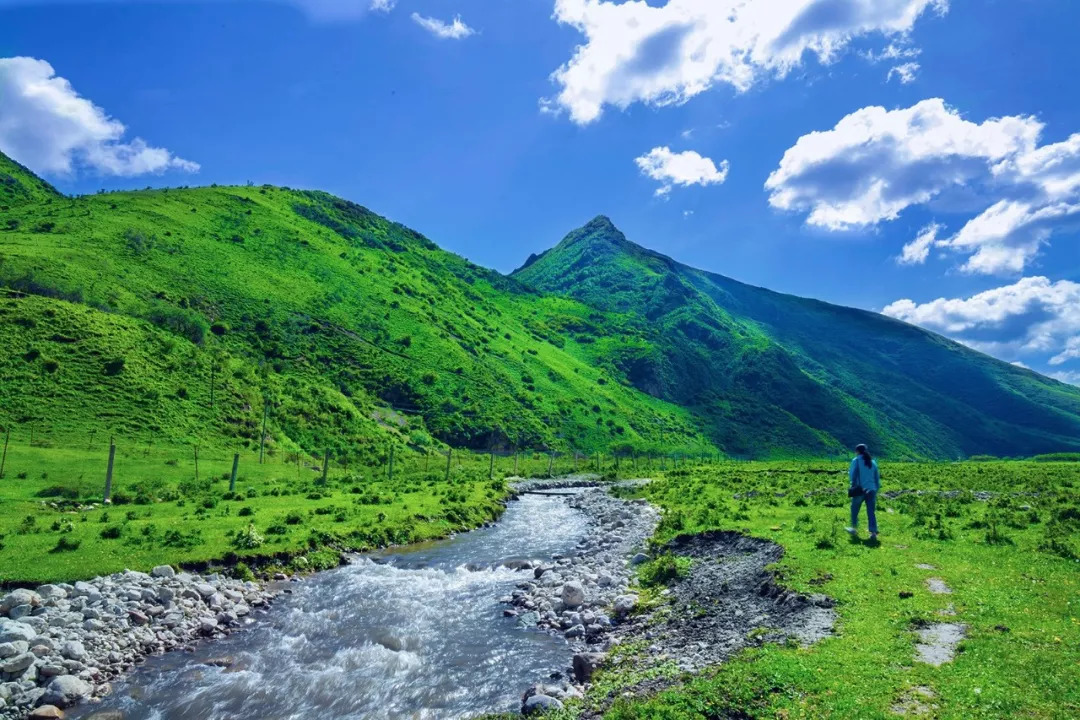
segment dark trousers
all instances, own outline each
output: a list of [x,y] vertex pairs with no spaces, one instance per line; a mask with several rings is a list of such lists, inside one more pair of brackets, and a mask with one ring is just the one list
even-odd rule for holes
[[857,529],[860,508],[865,501],[870,532],[876,534],[878,531],[876,517],[876,492],[866,492],[863,494],[851,498],[851,527]]

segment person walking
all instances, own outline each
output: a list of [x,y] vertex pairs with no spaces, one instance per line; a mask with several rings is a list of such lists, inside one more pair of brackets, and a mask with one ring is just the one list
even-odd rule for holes
[[859,512],[862,505],[866,504],[869,531],[871,540],[877,540],[878,530],[876,516],[876,500],[877,494],[880,489],[880,474],[877,463],[872,457],[865,444],[858,444],[855,449],[857,454],[852,460],[849,469],[849,496],[851,500],[851,526],[845,529],[852,535],[857,534]]

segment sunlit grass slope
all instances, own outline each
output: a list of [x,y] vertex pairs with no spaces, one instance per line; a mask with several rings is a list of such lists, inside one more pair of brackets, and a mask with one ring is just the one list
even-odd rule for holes
[[599,337],[593,345],[595,361],[646,393],[695,409],[711,436],[731,454],[758,456],[773,454],[823,455],[864,441],[888,456],[954,458],[981,453],[1017,457],[1080,447],[1080,389],[994,359],[922,329],[873,313],[772,292],[686,266],[631,242],[603,216],[572,232],[553,249],[531,259],[512,276],[542,291],[559,293],[624,317],[623,324],[642,330],[639,341],[628,344],[619,337]]

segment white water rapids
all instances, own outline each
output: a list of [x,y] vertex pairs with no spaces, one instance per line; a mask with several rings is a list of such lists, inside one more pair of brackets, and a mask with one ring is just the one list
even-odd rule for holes
[[[127,679],[116,683],[113,695],[104,702],[80,707],[68,717],[85,717],[103,709],[120,710],[127,720],[294,720],[320,718],[370,718],[375,720],[464,718],[486,712],[517,711],[523,690],[569,664],[570,651],[564,639],[521,627],[515,618],[505,618],[497,599],[510,593],[524,575],[501,565],[511,560],[542,559],[571,550],[587,530],[587,518],[560,498],[528,495],[512,503],[496,525],[436,543],[357,562],[292,584],[293,593],[282,597],[251,626],[221,640],[204,643],[193,653],[173,653],[151,659]],[[230,658],[233,664],[225,669],[204,664],[208,658]]]

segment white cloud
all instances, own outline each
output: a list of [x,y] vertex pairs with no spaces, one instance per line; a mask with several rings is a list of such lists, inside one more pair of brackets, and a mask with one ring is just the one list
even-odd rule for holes
[[1063,371],[1050,373],[1049,376],[1062,382],[1075,385],[1080,386],[1080,372],[1076,371]]
[[1064,347],[1061,352],[1049,359],[1049,365],[1060,365],[1071,359],[1076,359],[1080,358],[1080,335],[1076,335],[1067,340]]
[[556,96],[545,101],[547,108],[567,110],[575,123],[585,124],[598,119],[607,105],[624,108],[638,101],[660,106],[681,103],[717,84],[727,84],[742,93],[763,77],[783,77],[811,54],[825,64],[835,59],[853,38],[876,33],[903,39],[919,17],[929,10],[946,11],[948,0],[669,0],[659,7],[640,0],[555,0],[554,19],[575,28],[586,37],[571,59],[551,74],[559,89]]
[[931,244],[968,256],[961,268],[964,272],[985,274],[1018,273],[1025,269],[1054,232],[1080,216],[1080,133],[1060,143],[1037,145],[1044,125],[1032,116],[1006,116],[977,123],[966,119],[940,99],[927,99],[909,108],[890,110],[879,107],[865,107],[842,118],[832,130],[804,135],[789,149],[766,183],[770,204],[777,209],[808,213],[806,223],[832,230],[863,228],[896,219],[903,210],[964,190],[977,202],[985,203],[985,209],[949,237],[929,239],[907,245],[902,256],[909,262],[924,262]]
[[177,157],[164,148],[152,147],[137,137],[128,142],[121,141],[127,129],[121,122],[108,116],[104,110],[78,94],[67,80],[56,75],[52,66],[46,61],[28,57],[0,58],[0,150],[36,172],[47,174],[70,174],[81,166],[108,175],[129,176],[173,170],[198,172],[199,164]]
[[442,39],[461,39],[473,35],[476,31],[464,23],[460,16],[456,16],[450,24],[436,18],[422,16],[414,11],[411,16],[412,20],[436,37]]
[[655,148],[634,160],[642,173],[662,184],[654,193],[658,196],[668,195],[675,185],[682,186],[720,184],[725,182],[729,168],[728,160],[721,161],[719,169],[711,158],[704,157],[695,151],[673,152],[667,146]]
[[373,11],[387,13],[394,9],[398,0],[371,0],[370,5],[370,9]]
[[1050,364],[1059,365],[1080,355],[1080,283],[1064,280],[1053,282],[1044,276],[1024,277],[1015,283],[981,292],[967,298],[941,298],[920,304],[910,299],[897,300],[883,309],[883,314],[946,334],[970,346],[1008,360],[1014,360],[1021,356],[1051,355]]
[[901,255],[896,259],[899,264],[909,265],[925,263],[931,248],[937,241],[937,235],[943,227],[935,222],[922,229],[914,240],[904,245]]
[[914,81],[921,66],[916,62],[908,62],[894,66],[889,70],[886,80],[890,82],[895,75],[901,84],[910,84]]

